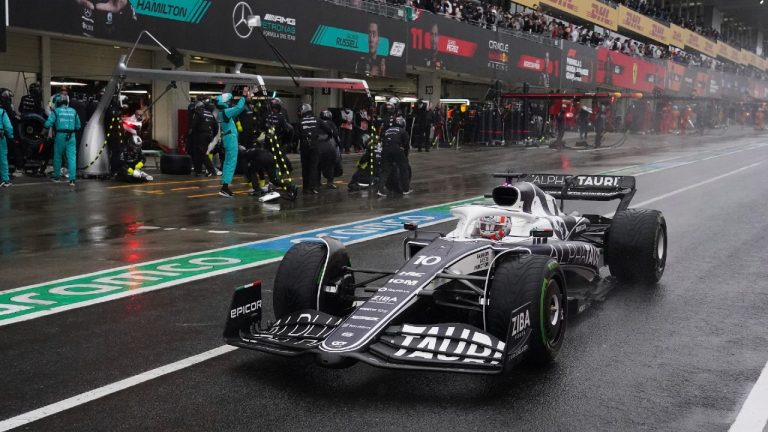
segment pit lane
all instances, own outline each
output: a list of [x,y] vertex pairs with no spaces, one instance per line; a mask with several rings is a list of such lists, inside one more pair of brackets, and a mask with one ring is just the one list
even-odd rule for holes
[[[679,190],[683,191],[648,205],[664,211],[669,227],[670,247],[667,271],[659,288],[616,287],[605,301],[572,321],[559,362],[545,371],[518,370],[509,377],[478,377],[446,374],[393,372],[360,365],[341,371],[317,368],[309,361],[288,361],[241,349],[29,424],[30,430],[241,429],[294,430],[415,429],[609,429],[724,430],[731,424],[767,359],[764,271],[765,203],[759,198],[768,176],[763,165],[735,171],[768,158],[761,139],[742,137],[723,142],[682,143],[662,149],[635,148],[612,152],[569,152],[559,154],[545,150],[504,153],[504,148],[461,153],[473,172],[446,176],[438,169],[445,160],[414,156],[414,167],[424,162],[424,181],[416,183],[418,206],[437,199],[454,200],[486,192],[495,182],[478,174],[514,165],[539,170],[561,169],[567,160],[572,170],[596,172],[657,161],[638,180],[637,204]],[[2,388],[14,396],[0,407],[0,418],[9,418],[222,345],[220,335],[232,287],[259,277],[270,283],[277,265],[272,264],[0,328]],[[114,238],[86,238],[74,248],[60,241],[47,253],[44,241],[33,242],[27,253],[3,255],[2,278],[27,283],[75,274],[88,260],[105,269],[121,262],[119,255],[104,261],[102,252],[126,241],[119,235]],[[342,216],[348,220],[414,206],[416,200],[371,200],[345,196],[337,202],[330,193],[309,205],[316,217],[307,222],[302,202],[271,219],[249,208],[253,203],[233,202],[233,211],[246,216],[232,225],[275,235],[264,227],[307,228]],[[186,227],[202,231],[139,230],[134,237],[146,241],[138,249],[153,258],[243,241],[245,234],[212,234],[212,215]],[[395,267],[400,263],[400,234],[349,247],[355,266]],[[184,216],[171,217],[162,210],[182,209],[181,198],[171,201],[101,192],[107,184],[85,186],[105,199],[124,200],[157,217],[142,222],[177,224]],[[54,231],[75,209],[65,206],[39,217]],[[54,275],[34,271],[29,256],[54,262]],[[612,207],[592,204],[565,207],[607,213]],[[51,206],[68,196],[48,193],[51,204],[38,197],[34,204]],[[227,204],[217,200],[202,206],[209,211]],[[732,174],[694,188],[684,189],[727,173]],[[12,272],[5,264],[7,257],[15,263]],[[30,187],[21,200],[32,201]],[[267,291],[265,301],[269,316],[271,300]]]

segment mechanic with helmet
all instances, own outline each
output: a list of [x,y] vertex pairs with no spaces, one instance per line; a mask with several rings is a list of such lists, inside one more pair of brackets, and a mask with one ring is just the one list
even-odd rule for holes
[[13,129],[10,118],[6,110],[2,107],[0,107],[0,187],[10,187],[12,184],[9,177],[8,160],[8,148],[7,144],[9,140],[13,140],[14,136]]
[[[202,100],[198,100],[194,106],[191,114],[191,118],[188,131],[189,152],[192,159],[195,176],[204,175],[209,178],[217,173],[207,153],[207,149],[219,131],[219,125],[213,113],[215,107],[210,101]],[[204,166],[207,172],[202,172]]]
[[311,105],[307,104],[303,104],[300,109],[301,121],[300,142],[299,142],[303,182],[303,192],[306,194],[317,194],[319,185],[319,176],[318,172],[319,162],[318,135],[318,122],[313,113]]
[[398,116],[402,116],[402,113],[399,109],[399,105],[400,101],[397,97],[391,97],[387,102],[384,107],[381,119],[381,123],[379,126],[382,136],[385,131],[394,125],[395,120]]
[[52,110],[50,115],[44,125],[46,131],[52,127],[54,128],[54,153],[53,172],[51,180],[58,183],[61,173],[62,153],[66,152],[68,168],[68,173],[69,185],[75,187],[76,169],[76,133],[81,127],[80,119],[77,113],[73,108],[69,107],[69,95],[64,93],[59,95],[55,100],[56,108]]
[[287,119],[287,113],[284,108],[282,102],[279,98],[273,98],[270,102],[270,112],[265,121],[268,135],[270,132],[280,145],[282,151],[285,151],[286,143],[292,142],[293,128]]
[[387,188],[392,192],[405,194],[406,195],[411,193],[410,184],[410,169],[405,149],[408,145],[409,140],[409,136],[405,129],[406,124],[404,118],[400,116],[395,119],[393,126],[385,130],[382,142],[381,167],[381,181],[378,188],[378,196],[387,197]]
[[318,176],[315,183],[318,187],[321,183],[320,174],[326,179],[326,188],[331,189],[337,189],[333,182],[337,161],[340,157],[340,139],[337,127],[333,122],[332,113],[328,110],[323,110],[320,114],[320,118],[318,122]]
[[243,90],[243,96],[235,103],[232,93],[224,93],[216,97],[216,105],[219,109],[218,118],[225,155],[222,178],[221,182],[222,186],[219,192],[220,196],[230,198],[234,196],[229,186],[233,179],[237,162],[238,150],[238,131],[234,119],[242,113],[245,108],[246,98],[250,97],[250,89],[246,87]]

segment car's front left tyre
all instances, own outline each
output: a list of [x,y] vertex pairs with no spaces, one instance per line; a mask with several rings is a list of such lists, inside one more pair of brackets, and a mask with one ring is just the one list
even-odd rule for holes
[[565,283],[557,261],[548,256],[532,255],[521,255],[503,259],[496,267],[486,300],[487,304],[485,311],[485,327],[488,332],[504,341],[509,341],[508,333],[520,325],[510,326],[514,311],[528,304],[530,324],[529,352],[527,358],[528,363],[535,365],[544,365],[554,360],[563,344],[567,325]]

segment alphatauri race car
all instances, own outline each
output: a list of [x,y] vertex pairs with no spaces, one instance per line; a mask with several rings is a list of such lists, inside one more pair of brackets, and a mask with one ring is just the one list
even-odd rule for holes
[[[635,191],[635,177],[623,176],[495,173],[505,182],[492,190],[493,205],[464,205],[451,209],[458,221],[454,230],[446,234],[418,230],[414,223],[403,226],[414,233],[404,240],[405,263],[397,270],[355,268],[343,245],[331,236],[293,245],[280,263],[273,286],[273,305],[276,321],[262,325],[261,282],[236,289],[223,335],[228,344],[284,356],[314,355],[320,365],[339,368],[362,362],[378,367],[417,370],[431,370],[494,374],[503,372],[521,362],[539,366],[554,360],[564,341],[568,317],[584,308],[600,279],[603,266],[619,283],[656,284],[665,270],[667,243],[666,223],[661,211],[628,208]],[[621,201],[612,217],[563,213],[563,200]]]

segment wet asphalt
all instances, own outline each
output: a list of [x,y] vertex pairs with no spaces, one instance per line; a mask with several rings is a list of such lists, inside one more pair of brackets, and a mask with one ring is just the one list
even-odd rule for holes
[[[82,181],[75,190],[26,178],[0,196],[4,222],[0,230],[0,290],[123,265],[244,242],[480,195],[496,182],[485,174],[507,168],[531,171],[601,172],[631,166],[650,172],[639,176],[635,203],[658,199],[645,206],[663,211],[669,228],[669,256],[663,281],[656,287],[614,286],[607,298],[572,320],[558,361],[544,370],[519,369],[508,376],[492,377],[381,370],[361,364],[342,370],[321,369],[308,360],[287,360],[241,349],[30,424],[21,430],[440,430],[727,430],[768,358],[768,293],[766,255],[768,203],[763,199],[768,181],[768,147],[761,147],[766,139],[745,129],[699,137],[632,137],[621,147],[597,151],[473,147],[412,155],[416,192],[409,197],[382,199],[346,193],[345,187],[269,208],[241,195],[232,200],[203,195],[216,192],[215,183],[192,178],[161,177],[153,186],[126,186],[110,182]],[[233,288],[255,279],[264,279],[266,315],[271,316],[270,291],[277,263],[0,327],[0,395],[0,421],[222,345],[221,332]],[[349,246],[354,265],[396,268],[401,262],[401,234]],[[608,214],[611,205],[599,203],[568,203],[565,209]],[[695,188],[690,186],[756,163],[760,164]],[[351,158],[347,158],[345,178],[351,176]]]

